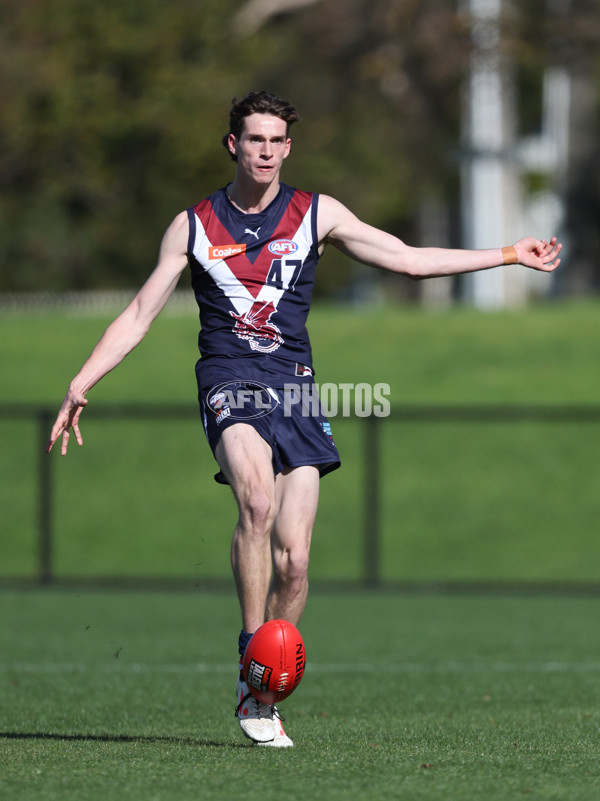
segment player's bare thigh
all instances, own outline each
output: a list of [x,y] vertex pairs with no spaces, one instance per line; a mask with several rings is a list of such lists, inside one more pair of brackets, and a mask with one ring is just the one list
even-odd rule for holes
[[284,549],[290,547],[294,543],[302,543],[305,548],[310,547],[310,541],[318,507],[320,483],[319,469],[314,466],[301,466],[285,470],[276,477],[276,515],[274,535],[274,545]]
[[272,464],[272,452],[270,446],[251,425],[244,423],[238,423],[230,426],[223,431],[215,451],[215,455],[222,470],[237,497],[260,487],[274,497],[275,487]]

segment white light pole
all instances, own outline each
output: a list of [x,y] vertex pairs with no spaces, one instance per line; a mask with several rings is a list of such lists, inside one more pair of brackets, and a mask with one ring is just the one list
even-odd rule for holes
[[[462,211],[464,244],[466,248],[481,249],[509,244],[507,233],[511,226],[507,216],[512,200],[516,203],[516,181],[507,158],[513,139],[514,115],[508,94],[500,52],[500,24],[501,0],[463,0],[471,17],[473,50],[470,72],[466,89],[463,142],[466,153],[462,167]],[[465,276],[465,298],[477,307],[485,309],[497,308],[507,305],[506,270],[502,267]]]

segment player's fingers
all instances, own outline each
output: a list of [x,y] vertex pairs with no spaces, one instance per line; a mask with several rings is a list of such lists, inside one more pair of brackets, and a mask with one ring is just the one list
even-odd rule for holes
[[544,259],[547,255],[551,253],[554,247],[552,243],[545,240],[541,240],[539,245],[537,249],[537,254],[540,258]]
[[79,427],[75,422],[72,427],[75,435],[76,439],[78,445],[81,446],[83,445],[83,440]]
[[51,431],[49,439],[46,446],[46,452],[50,452],[53,446],[61,435],[64,430],[66,423],[62,418],[58,418],[53,427]]
[[78,444],[80,447],[83,443],[83,439],[79,427],[79,419],[83,410],[83,404],[77,408],[72,420],[71,425]]
[[556,241],[548,250],[546,254],[544,255],[544,259],[545,263],[550,263],[556,260],[557,256],[561,252],[562,248],[562,244],[560,243],[556,244]]
[[70,434],[69,429],[65,428],[62,434],[61,449],[61,455],[66,455],[67,451]]
[[553,272],[558,267],[561,262],[561,259],[556,259],[554,260],[549,262],[545,262],[542,269],[546,272]]
[[50,435],[45,448],[46,453],[50,453],[54,444],[56,440],[56,438],[54,435],[54,429],[53,429]]

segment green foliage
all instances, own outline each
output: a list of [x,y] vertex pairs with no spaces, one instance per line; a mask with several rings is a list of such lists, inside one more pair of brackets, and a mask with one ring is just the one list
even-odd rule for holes
[[0,633],[0,704],[4,712],[0,735],[3,761],[0,789],[10,800],[103,801],[125,794],[132,801],[228,801],[242,792],[247,798],[331,801],[394,798],[459,801],[500,801],[524,795],[556,800],[589,801],[597,797],[600,785],[597,757],[598,701],[597,629],[600,622],[597,599],[551,598],[456,598],[385,595],[312,594],[301,626],[307,649],[307,670],[300,687],[281,706],[294,747],[280,751],[255,747],[245,740],[233,715],[238,615],[234,594],[179,593],[2,592],[3,624]]
[[92,286],[130,286],[141,282],[153,265],[162,231],[179,210],[205,193],[204,187],[222,183],[226,163],[219,145],[226,123],[226,107],[245,48],[242,44],[227,62],[221,55],[228,47],[228,30],[219,21],[237,5],[231,1],[124,4],[110,0],[99,4],[82,0],[69,0],[60,4],[51,2],[13,4],[4,11],[2,70],[4,164],[10,190],[3,199],[3,264],[13,266],[3,271],[3,289],[86,288]]
[[[299,108],[302,120],[295,133],[294,153],[283,175],[291,184],[336,195],[368,221],[417,244],[416,221],[420,202],[432,197],[452,208],[457,204],[459,123],[462,80],[469,61],[468,20],[450,4],[380,0],[323,0],[291,13],[272,14],[256,31],[235,27],[242,4],[229,0],[123,3],[119,0],[8,1],[0,9],[0,172],[4,186],[0,203],[0,289],[25,291],[139,286],[153,266],[162,233],[176,213],[231,179],[232,166],[221,146],[231,97],[262,87],[289,97]],[[522,81],[526,96],[538,92],[540,68],[555,54],[551,46],[541,46],[536,4],[528,4],[511,19],[511,58],[519,60],[521,72],[536,79]],[[578,41],[589,41],[595,16],[579,9],[579,26],[564,26],[572,59]],[[340,258],[335,258],[319,287],[320,294],[334,294],[349,277]],[[553,42],[560,14],[543,13],[544,37]],[[540,108],[537,99],[522,108]]]

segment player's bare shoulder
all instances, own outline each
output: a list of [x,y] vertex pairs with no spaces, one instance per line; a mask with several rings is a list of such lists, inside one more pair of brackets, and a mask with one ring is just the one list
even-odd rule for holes
[[317,231],[321,245],[326,245],[328,241],[335,239],[335,230],[346,221],[355,217],[351,211],[342,203],[329,195],[319,195],[319,204],[317,214]]
[[183,211],[177,214],[166,230],[162,242],[162,248],[166,247],[169,252],[176,253],[183,253],[187,252],[189,233],[189,220],[187,211]]
[[187,212],[183,211],[176,216],[167,228],[163,236],[160,247],[157,266],[165,266],[171,271],[178,273],[182,272],[188,262],[189,222]]
[[334,243],[337,239],[337,232],[341,230],[346,223],[351,223],[356,220],[355,215],[344,205],[339,201],[332,197],[327,195],[320,195],[318,208],[317,223],[319,241],[322,247],[329,242]]

